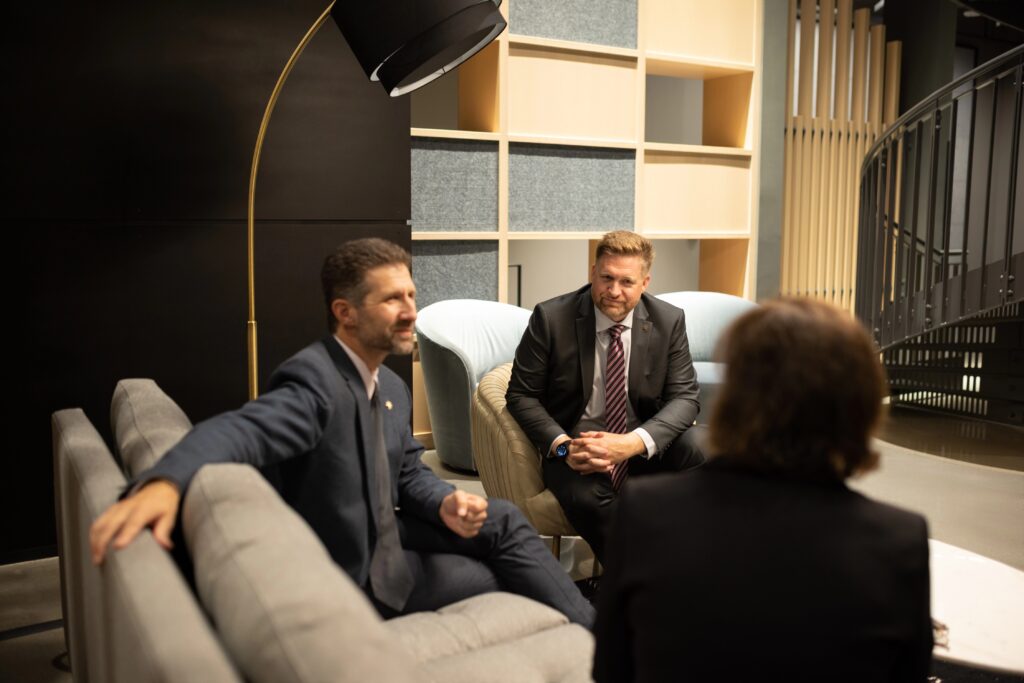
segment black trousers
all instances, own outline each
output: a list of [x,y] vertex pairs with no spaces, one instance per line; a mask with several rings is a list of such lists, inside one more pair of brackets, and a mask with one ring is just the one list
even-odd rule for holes
[[515,505],[503,499],[489,499],[487,518],[478,535],[469,539],[459,537],[441,524],[399,514],[397,518],[403,547],[415,580],[414,588],[404,609],[399,613],[373,600],[379,612],[386,618],[419,611],[430,611],[475,595],[500,590],[523,595],[548,605],[566,615],[570,621],[592,629],[595,610],[582,595],[559,563]]
[[[543,463],[543,476],[545,484],[555,495],[564,511],[569,522],[591,547],[600,563],[605,561],[605,543],[609,527],[617,508],[617,494],[612,488],[610,475],[604,474],[580,474],[567,465],[564,459],[544,458]],[[706,426],[693,426],[676,439],[664,450],[648,460],[638,455],[629,460],[628,472],[629,478],[662,473],[680,472],[700,466],[705,460],[702,445],[707,437]]]

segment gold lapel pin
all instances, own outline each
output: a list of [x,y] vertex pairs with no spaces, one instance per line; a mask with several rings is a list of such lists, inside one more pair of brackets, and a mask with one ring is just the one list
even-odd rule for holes
[[393,409],[393,404],[390,400],[386,400],[385,402],[385,406],[388,411],[389,409],[389,411]]

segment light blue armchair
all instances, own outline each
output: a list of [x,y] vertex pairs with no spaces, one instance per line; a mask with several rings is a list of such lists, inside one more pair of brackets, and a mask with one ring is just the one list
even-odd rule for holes
[[714,355],[716,346],[723,332],[737,318],[757,305],[753,302],[734,296],[716,292],[682,291],[657,295],[657,297],[684,310],[690,351],[700,388],[701,411],[698,421],[703,424],[708,422],[716,393],[724,380],[724,365],[715,361]]
[[494,367],[511,361],[530,317],[530,311],[513,305],[481,300],[457,299],[438,302],[426,307],[419,312],[416,329],[435,446],[439,459],[447,465],[458,469],[476,471],[472,448],[470,414],[474,392],[481,378]]

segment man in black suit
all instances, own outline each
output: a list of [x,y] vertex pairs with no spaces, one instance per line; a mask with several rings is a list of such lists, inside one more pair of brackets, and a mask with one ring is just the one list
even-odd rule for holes
[[361,586],[384,616],[434,609],[472,595],[500,588],[532,597],[559,610],[573,621],[590,627],[594,612],[516,508],[505,501],[492,501],[458,490],[436,477],[420,459],[423,447],[412,438],[410,424],[411,402],[408,387],[382,363],[389,353],[410,354],[417,308],[408,252],[379,238],[349,241],[326,259],[321,275],[330,334],[284,362],[272,375],[267,393],[239,409],[202,422],[132,485],[132,494],[109,509],[93,525],[91,542],[95,562],[101,562],[109,544],[122,549],[144,527],[152,527],[156,540],[168,548],[182,493],[202,464],[217,462],[246,462],[260,468],[317,533],[337,563]]
[[655,253],[650,240],[626,230],[606,233],[598,245],[589,285],[537,305],[517,351],[506,398],[508,409],[542,456],[545,485],[554,492],[571,524],[591,546],[599,560],[603,560],[607,527],[615,512],[618,490],[627,477],[696,467],[704,460],[691,428],[699,411],[698,387],[688,347],[683,310],[645,294]]

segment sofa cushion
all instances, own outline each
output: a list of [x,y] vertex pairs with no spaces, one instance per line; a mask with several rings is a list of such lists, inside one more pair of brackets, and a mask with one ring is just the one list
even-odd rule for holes
[[152,379],[124,379],[117,383],[111,405],[111,421],[119,454],[129,478],[133,478],[151,467],[192,428],[192,424],[178,405],[160,389]]
[[453,655],[519,638],[569,623],[564,615],[545,605],[521,596],[500,592],[476,596],[442,608],[437,612],[411,614],[386,622],[387,627],[405,650],[420,662]]
[[256,470],[247,465],[221,464],[204,466],[194,478],[186,496],[183,512],[184,533],[194,561],[197,590],[229,653],[249,680],[256,682],[325,681],[397,681],[416,680],[414,660],[400,648],[363,593],[333,561],[310,527],[284,502]]
[[587,630],[577,624],[567,624],[557,628],[541,631],[523,638],[443,658],[435,659],[422,665],[423,672],[422,679],[439,683],[577,683],[590,682],[594,647],[593,637]]

